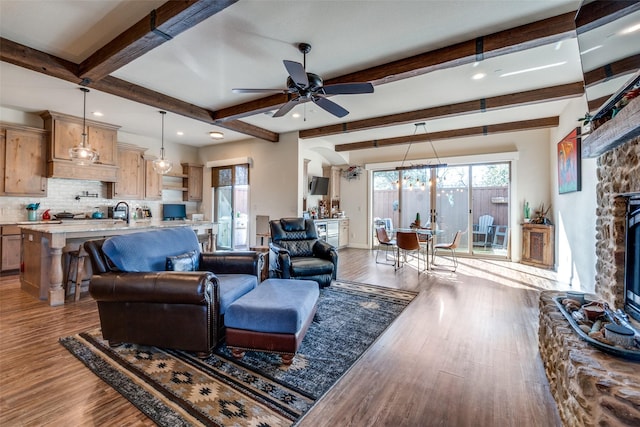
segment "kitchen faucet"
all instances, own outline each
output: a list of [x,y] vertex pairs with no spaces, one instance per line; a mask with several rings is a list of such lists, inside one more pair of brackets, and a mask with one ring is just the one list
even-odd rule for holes
[[117,203],[114,209],[114,211],[119,209],[117,208],[122,204],[124,204],[126,208],[126,217],[125,215],[126,223],[129,224],[130,224],[130,217],[129,206],[127,202],[121,201]]

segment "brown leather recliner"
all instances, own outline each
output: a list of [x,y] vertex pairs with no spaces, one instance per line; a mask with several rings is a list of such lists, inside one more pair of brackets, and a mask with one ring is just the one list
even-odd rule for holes
[[[200,357],[207,357],[224,335],[223,304],[228,305],[246,292],[246,288],[241,290],[238,282],[246,282],[247,275],[255,276],[256,286],[263,261],[262,254],[251,251],[243,252],[199,253],[199,271],[171,271],[127,272],[119,270],[103,252],[104,239],[84,242],[84,246],[91,260],[93,274],[89,287],[90,294],[97,301],[103,337],[114,347],[123,343],[132,343],[177,349],[195,352]],[[221,293],[221,279],[230,285]]]

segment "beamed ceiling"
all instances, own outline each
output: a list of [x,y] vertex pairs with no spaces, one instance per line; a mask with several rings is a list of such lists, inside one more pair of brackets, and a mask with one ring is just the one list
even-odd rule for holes
[[[413,136],[414,123],[426,122],[432,140],[555,127],[568,100],[583,96],[584,88],[574,19],[580,0],[534,1],[326,1],[316,0],[132,1],[110,0],[86,2],[70,0],[24,1],[0,0],[0,102],[4,107],[32,113],[48,110],[81,116],[80,85],[91,88],[87,108],[104,112],[103,121],[120,125],[123,132],[158,138],[158,110],[167,110],[168,141],[199,147],[219,143],[228,143],[253,137],[276,143],[283,132],[299,131],[301,139],[328,141],[339,151],[370,149],[424,140],[424,135]],[[232,88],[284,88],[287,75],[282,59],[304,62],[296,44],[306,41],[313,46],[306,58],[307,71],[322,75],[325,84],[372,82],[375,93],[329,97],[351,112],[340,120],[310,102],[296,107],[284,117],[274,118],[270,116],[290,99],[291,94],[233,94]],[[626,75],[640,68],[637,54],[592,70],[584,77],[588,86],[617,75]],[[608,9],[586,5],[592,9],[581,25],[587,25],[612,9],[623,10],[633,2],[612,2]],[[226,139],[218,143],[209,138],[208,131],[223,130]],[[477,73],[485,73],[484,79],[471,79]]]

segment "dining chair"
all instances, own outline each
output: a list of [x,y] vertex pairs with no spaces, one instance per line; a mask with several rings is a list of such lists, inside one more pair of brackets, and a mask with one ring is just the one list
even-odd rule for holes
[[435,257],[437,254],[438,250],[446,250],[450,251],[452,257],[453,263],[453,272],[455,272],[457,268],[458,264],[456,253],[456,249],[458,248],[463,232],[459,229],[455,234],[453,240],[447,243],[438,243],[433,246],[432,257],[432,264],[436,265],[435,261]]
[[[396,242],[398,250],[398,256],[396,270],[402,267],[400,263],[403,258],[405,261],[408,254],[417,260],[417,270],[419,275],[421,271],[425,271],[429,269],[428,258],[428,246],[421,244],[418,238],[418,233],[416,232],[396,231]],[[420,260],[421,256],[425,267],[420,271]],[[402,251],[402,259],[400,256],[400,251]]]
[[[389,252],[392,252],[392,257],[393,263],[395,266],[396,262],[395,252],[396,250],[396,240],[390,238],[384,226],[376,227],[376,237],[378,241],[378,248],[376,254],[376,263],[389,264]],[[384,261],[379,261],[378,257],[380,253],[383,249],[384,247],[385,257]]]

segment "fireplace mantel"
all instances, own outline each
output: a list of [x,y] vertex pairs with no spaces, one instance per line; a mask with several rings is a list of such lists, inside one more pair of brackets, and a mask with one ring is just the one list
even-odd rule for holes
[[596,129],[588,135],[582,137],[582,158],[588,158],[597,157],[606,152],[640,135],[640,96],[631,100],[615,117]]

